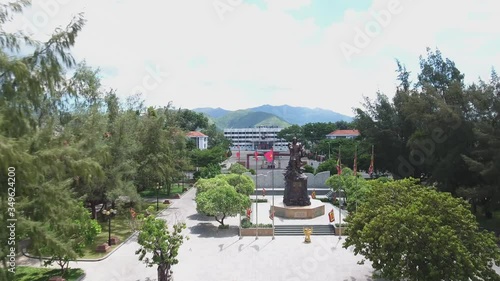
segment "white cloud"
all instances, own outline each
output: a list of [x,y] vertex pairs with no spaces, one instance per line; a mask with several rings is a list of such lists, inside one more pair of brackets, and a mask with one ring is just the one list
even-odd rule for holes
[[[480,75],[488,79],[491,66],[499,63],[499,52],[491,53],[478,52],[478,47],[490,45],[500,34],[494,1],[490,0],[454,2],[450,0],[434,1],[400,0],[401,13],[392,14],[388,25],[348,62],[339,47],[342,42],[352,44],[357,29],[365,30],[367,26],[376,22],[373,15],[387,9],[390,0],[374,0],[370,10],[363,12],[345,10],[343,19],[325,28],[318,27],[313,19],[297,20],[286,12],[307,7],[313,0],[265,0],[270,9],[264,10],[244,2],[225,12],[223,21],[214,9],[212,0],[155,1],[151,0],[139,1],[126,0],[120,1],[74,0],[62,7],[44,28],[45,35],[55,26],[66,24],[74,13],[85,10],[88,22],[78,39],[74,52],[78,60],[86,59],[89,65],[117,71],[117,76],[105,76],[103,84],[117,89],[120,95],[124,96],[137,87],[142,87],[149,74],[146,68],[152,65],[171,75],[144,93],[148,104],[165,106],[169,100],[176,106],[191,108],[198,107],[221,107],[229,109],[245,108],[267,103],[326,108],[352,116],[351,108],[359,106],[363,95],[373,97],[378,89],[392,97],[395,86],[395,58],[400,58],[414,73],[418,72],[418,56],[425,53],[425,47],[440,47],[445,57],[450,57],[467,76],[474,80]],[[461,36],[452,41],[442,41],[439,35],[452,30]],[[239,1],[219,0],[225,3],[235,3]],[[192,67],[195,60],[200,63]]]

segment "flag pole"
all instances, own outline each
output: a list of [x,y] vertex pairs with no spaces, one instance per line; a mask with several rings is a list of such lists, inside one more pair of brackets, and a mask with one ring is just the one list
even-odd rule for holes
[[255,215],[256,221],[256,236],[255,238],[257,241],[258,237],[258,229],[259,231],[258,224],[258,194],[257,190],[258,186],[257,184],[258,172],[258,155],[257,148],[255,152],[256,166],[256,186],[255,199],[256,211]]
[[[341,204],[342,206],[341,199],[341,195],[340,190],[341,192],[341,187],[339,187],[339,241],[341,238],[342,225],[341,210]],[[339,143],[339,152],[338,156],[339,162],[339,167],[341,170],[341,146]],[[339,174],[340,176],[340,173]]]
[[275,233],[274,217],[275,213],[274,200],[275,193],[274,195],[274,184],[275,186],[274,179],[274,171],[275,167],[274,162],[274,152],[273,147],[271,148],[272,154],[272,164],[271,162],[272,168],[272,206],[272,211],[271,209],[272,215],[272,224],[273,234],[272,238],[274,241],[275,237]]
[[[358,184],[357,167],[357,145],[356,143],[355,150],[355,174],[354,172],[355,177],[355,181],[356,191],[358,191]],[[357,201],[356,199],[355,206],[355,212],[357,212]]]

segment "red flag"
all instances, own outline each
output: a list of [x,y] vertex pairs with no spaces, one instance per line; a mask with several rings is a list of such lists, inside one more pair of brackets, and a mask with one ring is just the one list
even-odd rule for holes
[[258,152],[256,151],[255,150],[254,155],[255,159],[258,160]]
[[247,218],[250,218],[250,216],[252,212],[251,208],[247,208],[246,213]]
[[329,219],[330,222],[334,222],[335,220],[334,212],[333,209],[328,213]]
[[272,162],[273,160],[273,149],[271,148],[272,149],[264,154],[264,155],[266,159],[268,162]]
[[239,158],[240,158],[240,152],[238,152],[240,151],[236,152],[236,157]]
[[270,212],[269,218],[272,220],[274,220],[274,211],[271,212],[271,209]]
[[262,188],[262,196],[265,197],[266,193],[266,189],[264,188]]

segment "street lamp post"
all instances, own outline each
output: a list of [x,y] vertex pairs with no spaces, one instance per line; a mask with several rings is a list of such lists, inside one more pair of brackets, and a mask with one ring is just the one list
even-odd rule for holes
[[158,213],[159,209],[159,191],[162,187],[163,186],[159,185],[159,183],[157,183],[156,190],[156,200],[157,198],[156,203],[157,203],[156,206],[156,210]]
[[113,209],[111,209],[105,210],[105,209],[102,211],[104,215],[108,218],[108,245],[111,246],[111,218],[115,215],[117,211]]

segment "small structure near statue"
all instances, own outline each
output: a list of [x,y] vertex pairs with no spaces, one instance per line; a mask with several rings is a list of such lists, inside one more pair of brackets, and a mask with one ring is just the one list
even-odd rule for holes
[[303,145],[294,137],[291,144],[290,142],[288,145],[290,152],[290,159],[288,165],[284,174],[285,186],[283,201],[271,207],[271,212],[274,212],[275,216],[284,218],[301,219],[311,219],[325,214],[324,203],[315,199],[311,200],[308,194],[307,187],[307,178],[302,167],[306,164],[301,159],[304,155]]
[[305,235],[305,241],[303,242],[307,243],[311,243],[311,239],[310,237],[313,232],[313,228],[311,227],[309,228],[303,228],[303,231]]

